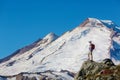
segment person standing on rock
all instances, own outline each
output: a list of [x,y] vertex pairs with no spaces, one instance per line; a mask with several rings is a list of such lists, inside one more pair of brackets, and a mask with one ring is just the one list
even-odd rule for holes
[[92,60],[93,62],[93,53],[92,53],[95,48],[95,44],[92,43],[92,41],[89,41],[89,51],[90,51],[88,55],[88,60]]

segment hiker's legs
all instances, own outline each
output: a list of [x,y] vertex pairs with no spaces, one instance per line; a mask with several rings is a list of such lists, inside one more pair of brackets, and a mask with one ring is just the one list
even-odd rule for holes
[[88,55],[88,60],[90,60],[91,52],[89,52]]
[[88,56],[88,60],[93,60],[93,57],[92,52],[89,52]]
[[91,59],[93,62],[93,56],[91,52]]

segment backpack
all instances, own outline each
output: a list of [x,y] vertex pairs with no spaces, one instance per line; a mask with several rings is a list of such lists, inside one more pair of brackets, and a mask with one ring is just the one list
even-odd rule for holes
[[95,49],[95,45],[93,44],[91,44],[91,49]]

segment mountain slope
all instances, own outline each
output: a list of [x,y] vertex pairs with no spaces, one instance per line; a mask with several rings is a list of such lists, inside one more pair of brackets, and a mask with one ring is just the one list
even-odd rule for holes
[[[119,64],[120,62],[120,52],[119,54],[120,46],[120,35],[118,26],[114,25],[115,24],[111,21],[100,20],[93,18],[87,18],[82,24],[71,31],[66,32],[65,34],[58,38],[59,37],[50,37],[50,38],[47,36],[38,42],[36,43],[40,45],[38,45],[27,51],[21,54],[18,53],[10,58],[10,59],[0,64],[0,75],[14,75],[18,74],[22,72],[27,72],[31,73],[40,72],[50,71],[55,73],[53,74],[58,74],[62,76],[63,72],[60,71],[65,70],[73,73],[77,73],[82,63],[88,59],[88,55],[87,55],[89,51],[88,49],[89,45],[88,42],[91,41],[95,44],[96,47],[93,53],[94,62],[95,61],[99,62],[107,58],[111,58],[115,64]],[[70,76],[66,74],[67,75],[67,79],[71,80]],[[51,35],[52,34],[48,35],[51,36]],[[14,74],[13,72],[14,70]]]
[[40,47],[38,48],[42,49],[46,46],[53,41],[59,37],[57,35],[53,33],[50,33],[42,39],[39,39],[33,43],[20,49],[19,49],[12,54],[6,57],[1,60],[0,59],[0,63],[7,61],[11,58],[17,56],[18,56],[27,52],[28,51],[30,51],[30,53],[33,53],[29,50],[33,50],[31,49],[38,47],[36,48]]

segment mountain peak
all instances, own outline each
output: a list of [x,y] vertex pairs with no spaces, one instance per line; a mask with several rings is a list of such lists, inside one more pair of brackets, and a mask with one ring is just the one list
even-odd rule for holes
[[94,18],[88,18],[89,21],[92,22],[105,23],[109,25],[115,24],[112,22],[114,21],[109,20],[105,20]]
[[102,26],[103,28],[103,26],[108,28],[111,29],[112,29],[116,32],[120,32],[120,30],[119,26],[116,25],[113,21],[109,20],[105,20],[94,18],[88,18],[79,26],[82,27],[88,26],[91,27],[89,26],[94,27]]
[[91,22],[96,22],[101,23],[99,19],[95,18],[87,18],[90,22],[93,21]]
[[88,20],[93,21],[97,21],[106,23],[110,23],[113,24],[113,21],[109,20],[106,20],[94,18],[87,18]]
[[102,23],[99,19],[95,18],[88,18],[79,26],[82,27],[89,26],[90,27],[94,27],[104,25]]
[[50,33],[46,35],[43,39],[52,37],[56,37],[57,35],[55,33],[51,32]]
[[51,32],[50,33],[46,35],[43,39],[43,40],[46,39],[51,42],[58,38],[58,37],[55,33]]
[[87,19],[92,20],[99,20],[96,18],[89,18],[91,17],[87,18]]

